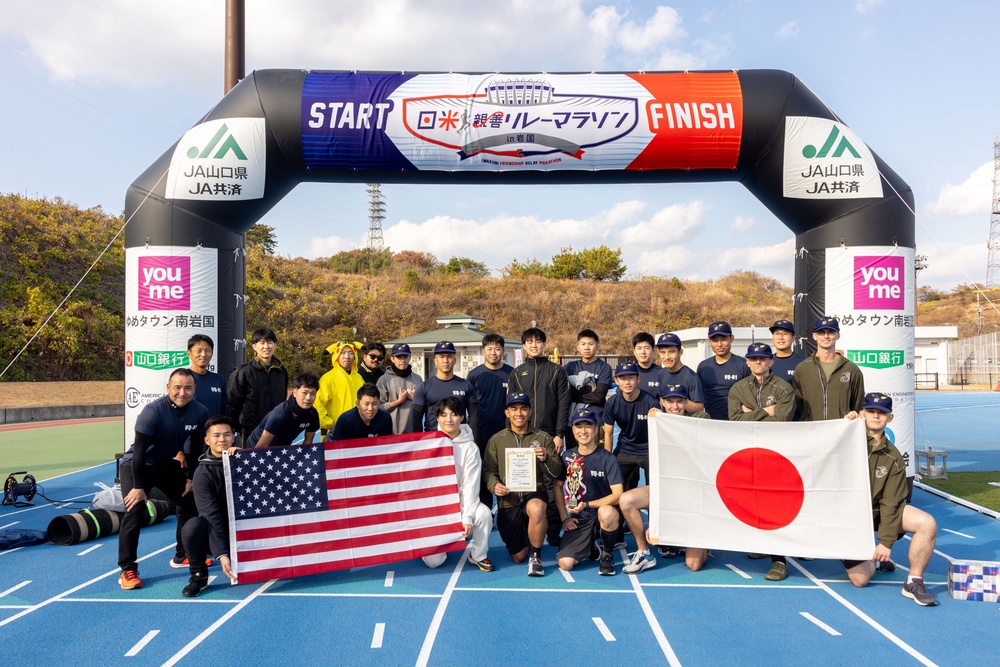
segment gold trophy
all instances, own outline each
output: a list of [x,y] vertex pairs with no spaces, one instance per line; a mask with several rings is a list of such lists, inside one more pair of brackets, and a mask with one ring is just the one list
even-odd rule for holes
[[576,508],[580,502],[581,489],[585,492],[586,488],[583,482],[584,471],[583,466],[583,458],[572,460],[567,466],[566,475],[565,493],[566,507],[570,509]]

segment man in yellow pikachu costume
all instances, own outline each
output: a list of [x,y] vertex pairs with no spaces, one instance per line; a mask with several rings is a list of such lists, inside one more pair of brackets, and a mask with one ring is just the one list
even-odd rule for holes
[[341,414],[355,407],[358,389],[364,384],[358,372],[358,352],[362,343],[349,341],[340,341],[331,345],[326,350],[331,353],[332,369],[320,378],[320,385],[315,404],[320,418],[320,427],[323,434],[332,428]]

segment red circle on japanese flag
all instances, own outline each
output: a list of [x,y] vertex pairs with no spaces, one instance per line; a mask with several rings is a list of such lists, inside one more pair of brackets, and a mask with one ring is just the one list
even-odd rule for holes
[[804,495],[802,478],[793,463],[779,453],[763,448],[748,448],[733,453],[720,466],[716,479],[716,485],[722,501],[732,514],[743,523],[762,530],[774,530],[788,525],[796,518],[802,506]]

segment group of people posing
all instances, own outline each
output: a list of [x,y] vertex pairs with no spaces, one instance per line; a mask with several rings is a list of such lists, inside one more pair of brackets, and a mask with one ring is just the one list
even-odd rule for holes
[[[513,563],[527,562],[528,576],[544,576],[541,550],[545,541],[557,549],[557,567],[569,571],[586,559],[598,561],[599,575],[615,575],[614,552],[628,528],[638,549],[627,557],[622,571],[633,575],[655,566],[641,512],[649,507],[649,453],[648,419],[658,412],[698,418],[743,421],[865,419],[874,515],[879,541],[869,561],[844,561],[852,584],[864,587],[878,569],[892,571],[891,546],[910,531],[909,575],[901,593],[922,605],[937,604],[921,579],[935,547],[936,525],[931,516],[907,504],[909,490],[902,456],[884,433],[892,417],[892,398],[880,393],[865,393],[861,370],[837,351],[839,321],[824,316],[813,324],[816,352],[806,358],[794,352],[795,326],[781,319],[770,328],[773,346],[754,342],[743,357],[732,353],[733,333],[728,322],[712,322],[707,331],[713,354],[693,370],[683,364],[681,339],[674,334],[637,333],[632,339],[633,357],[613,368],[599,357],[599,334],[586,328],[577,335],[579,358],[562,366],[547,358],[545,332],[532,326],[521,334],[524,362],[515,369],[505,362],[505,338],[489,333],[482,340],[483,363],[463,378],[454,374],[456,349],[448,340],[434,346],[435,374],[423,380],[410,366],[411,351],[405,343],[392,346],[385,372],[386,347],[342,341],[330,346],[332,369],[320,378],[306,372],[297,376],[287,396],[288,373],[274,354],[277,338],[268,328],[252,332],[254,359],[234,370],[227,382],[209,370],[211,339],[193,336],[187,348],[192,364],[171,374],[166,395],[145,407],[137,420],[135,442],[123,459],[122,486],[127,512],[120,533],[119,562],[123,589],[141,587],[136,562],[139,524],[146,494],[157,487],[178,504],[177,550],[170,565],[191,570],[184,596],[196,596],[207,584],[207,567],[214,557],[231,578],[222,454],[245,448],[289,445],[302,433],[306,444],[319,434],[330,441],[423,431],[441,431],[453,442],[464,537],[471,540],[468,560],[486,573],[494,569],[487,547],[496,499],[496,526]],[[661,558],[683,556],[689,569],[700,570],[710,555],[709,549],[658,545]],[[780,581],[789,575],[784,555],[772,555],[767,580]],[[443,564],[445,554],[423,558],[430,568]]]

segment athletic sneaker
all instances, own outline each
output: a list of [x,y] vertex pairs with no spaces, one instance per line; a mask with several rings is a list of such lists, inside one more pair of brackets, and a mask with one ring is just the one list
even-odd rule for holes
[[127,590],[137,589],[142,587],[141,579],[139,578],[137,569],[133,568],[128,568],[122,572],[119,579],[119,583],[122,589]]
[[922,606],[933,606],[937,604],[935,597],[928,592],[923,582],[922,578],[914,578],[911,582],[904,584],[901,592],[903,596],[912,599],[918,604]]
[[470,554],[468,558],[469,562],[477,566],[480,570],[486,572],[490,572],[496,568],[488,558],[484,558],[480,561],[476,561]]
[[630,574],[637,574],[656,565],[656,561],[650,553],[644,553],[639,550],[629,555],[630,560],[623,568],[623,572]]
[[544,575],[544,567],[540,559],[536,556],[529,556],[528,563],[528,576],[540,577]]
[[896,565],[890,560],[885,561],[876,561],[876,570],[882,572],[891,573],[896,570]]
[[613,554],[609,552],[602,552],[600,565],[599,568],[599,575],[604,576],[613,576],[617,573],[614,564]]
[[681,548],[676,548],[672,546],[659,546],[658,548],[660,556],[664,558],[672,559],[685,554],[685,550]]
[[748,553],[747,556],[750,559],[754,559],[754,560],[767,558],[768,556],[765,554],[753,552],[752,553]]
[[197,597],[208,585],[208,577],[203,577],[191,576],[188,584],[182,591],[182,595],[185,597]]
[[769,571],[765,575],[765,579],[771,581],[780,581],[786,579],[789,573],[786,563],[779,561],[774,561]]
[[[186,556],[183,560],[178,560],[176,555],[171,558],[170,563],[170,567],[174,569],[185,569],[189,568],[189,560]],[[213,559],[209,558],[206,558],[205,563],[206,567],[211,567],[214,563]]]

